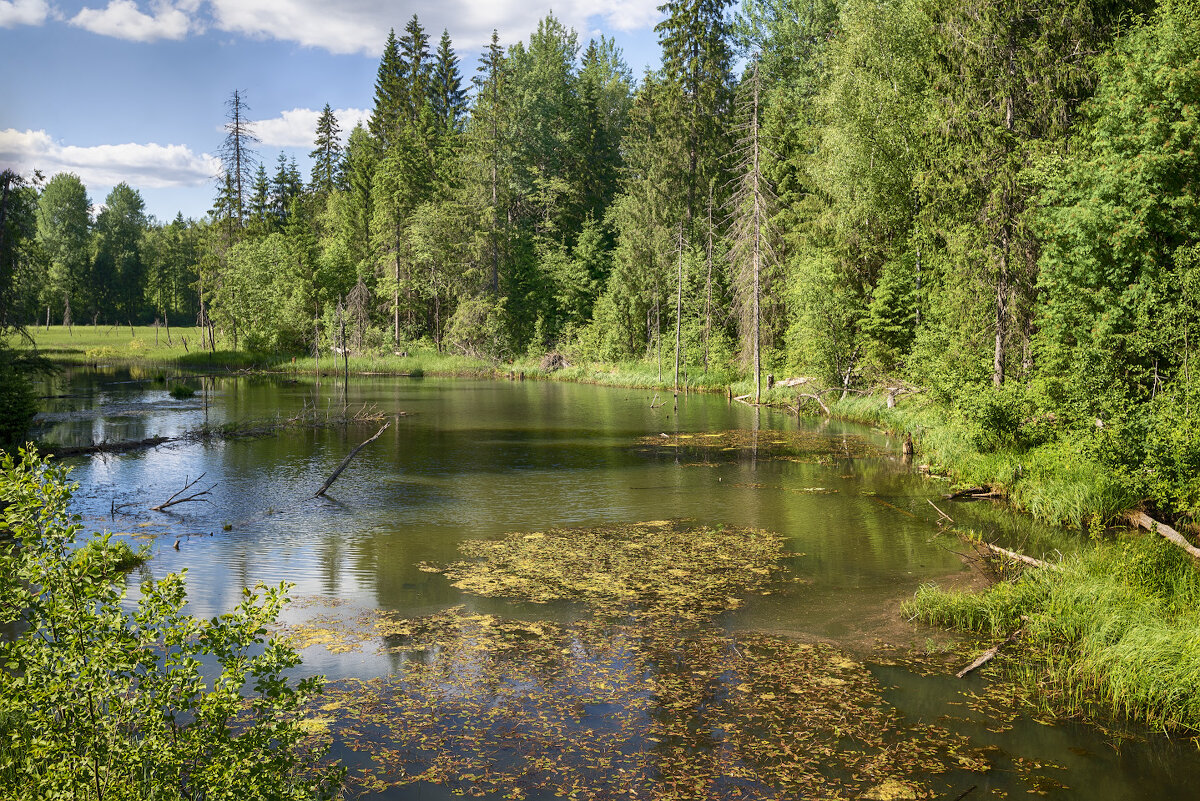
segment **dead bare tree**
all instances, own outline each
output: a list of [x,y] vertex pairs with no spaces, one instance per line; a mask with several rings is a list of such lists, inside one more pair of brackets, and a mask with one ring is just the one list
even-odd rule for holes
[[754,375],[755,403],[761,402],[761,380],[762,318],[761,301],[763,296],[765,268],[774,255],[767,236],[771,208],[775,199],[762,169],[761,158],[764,149],[760,140],[761,86],[757,56],[742,87],[742,98],[739,104],[738,140],[733,154],[737,163],[736,187],[730,199],[731,237],[730,256],[736,268],[736,287],[743,339],[748,341]]

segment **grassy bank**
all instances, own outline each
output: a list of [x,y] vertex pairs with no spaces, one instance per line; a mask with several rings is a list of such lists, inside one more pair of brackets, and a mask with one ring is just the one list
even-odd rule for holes
[[1021,636],[986,669],[1013,682],[1036,711],[1108,719],[1119,717],[1163,729],[1200,731],[1200,571],[1190,556],[1160,538],[1130,534],[1112,542],[1096,543],[1062,562],[1059,569],[1027,569],[1017,580],[1000,583],[981,593],[946,592],[931,586],[923,587],[906,606],[906,613],[930,624],[966,630],[999,641],[1020,628]]
[[888,408],[885,397],[878,395],[853,395],[830,405],[836,417],[864,422],[898,433],[910,433],[914,438],[917,461],[937,474],[948,474],[964,486],[985,485],[1004,494],[1014,506],[1047,523],[1083,528],[1114,520],[1141,500],[1110,471],[1089,456],[1077,441],[1057,439],[1033,446],[998,444],[979,431],[979,425],[954,413],[948,406],[918,394],[902,398],[894,408]]

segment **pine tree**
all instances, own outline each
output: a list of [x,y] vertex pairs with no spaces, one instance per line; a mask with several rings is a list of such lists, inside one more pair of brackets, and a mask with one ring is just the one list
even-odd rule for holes
[[248,116],[249,108],[243,90],[235,90],[226,102],[227,114],[224,128],[226,135],[219,152],[222,163],[222,184],[228,183],[230,192],[229,215],[234,229],[240,229],[245,223],[253,173],[258,162],[254,147],[259,141],[253,130],[253,125]]
[[252,184],[252,194],[249,201],[249,210],[250,223],[257,233],[265,234],[269,232],[274,222],[273,213],[272,186],[264,165],[260,163],[257,167]]
[[497,31],[493,30],[488,48],[480,58],[474,82],[476,89],[476,103],[472,116],[472,122],[486,162],[489,197],[487,204],[488,257],[491,268],[490,284],[493,295],[499,295],[499,267],[501,259],[499,201],[500,162],[503,146],[504,123],[501,97],[505,94],[507,73],[504,50],[500,44]]
[[416,127],[421,123],[422,112],[429,106],[433,66],[429,59],[429,38],[419,21],[418,17],[415,13],[405,27],[403,36],[399,39],[399,55],[402,65],[403,84],[402,93],[402,118],[401,123]]
[[697,217],[703,188],[707,186],[709,178],[718,173],[717,157],[727,149],[722,144],[724,119],[730,112],[732,77],[731,70],[732,54],[729,42],[731,31],[725,11],[731,0],[669,0],[658,8],[668,17],[657,25],[663,57],[663,73],[683,89],[687,161],[685,210],[689,227]]
[[767,261],[771,258],[772,252],[766,236],[773,196],[762,170],[763,147],[760,139],[762,86],[757,61],[753,61],[741,88],[743,96],[740,110],[739,138],[735,152],[737,160],[737,187],[732,197],[731,256],[737,266],[737,292],[741,312],[743,341],[754,371],[755,403],[761,401],[762,297],[769,288],[765,283]]

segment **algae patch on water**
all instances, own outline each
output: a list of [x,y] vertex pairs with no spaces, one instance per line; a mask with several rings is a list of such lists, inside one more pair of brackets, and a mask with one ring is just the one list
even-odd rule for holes
[[832,463],[838,459],[876,458],[887,455],[862,437],[852,435],[832,434],[799,430],[749,430],[740,429],[717,432],[659,434],[637,438],[634,450],[649,455],[667,455],[673,458],[696,459],[703,463],[714,461],[728,461],[750,456],[759,459],[772,459],[810,463]]
[[662,521],[644,523],[511,534],[498,541],[477,540],[463,543],[459,549],[469,559],[446,566],[442,571],[457,589],[483,596],[512,598],[539,603],[561,600],[583,601],[598,612],[632,611],[700,617],[739,607],[745,595],[765,591],[779,576],[779,560],[785,555],[782,537],[774,532],[731,526],[713,528]]
[[935,726],[907,724],[882,702],[882,689],[866,668],[832,647],[752,633],[731,634],[711,626],[696,626],[664,617],[593,618],[566,624],[509,620],[455,609],[400,624],[390,648],[400,666],[394,675],[370,681],[350,680],[331,683],[314,714],[333,721],[330,730],[350,748],[370,757],[350,772],[352,787],[375,790],[422,781],[442,785],[459,794],[503,793],[514,799],[545,790],[580,799],[856,798],[877,788],[910,787],[913,799],[935,797],[931,779],[952,770],[987,770],[987,760],[963,739]]
[[594,614],[567,623],[467,613],[462,607],[411,619],[381,611],[362,612],[356,618],[313,619],[290,630],[298,640],[342,651],[373,643],[393,660],[395,671],[382,679],[333,681],[312,714],[344,746],[364,756],[350,771],[351,787],[372,792],[421,781],[438,784],[457,794],[501,793],[512,799],[550,792],[577,799],[759,799],[892,797],[932,798],[950,786],[933,778],[955,771],[987,771],[989,762],[963,738],[934,725],[909,725],[883,701],[883,690],[865,666],[832,646],[749,632],[730,632],[718,624],[719,615],[782,580],[783,537],[770,532],[738,527],[711,528],[667,521],[510,534],[501,540],[463,543],[464,560],[439,568],[457,587],[471,594],[543,602],[566,600],[585,604]]

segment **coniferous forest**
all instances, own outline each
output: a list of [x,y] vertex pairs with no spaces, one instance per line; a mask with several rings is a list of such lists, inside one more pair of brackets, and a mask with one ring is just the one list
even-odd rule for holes
[[[207,348],[289,354],[328,353],[342,319],[352,353],[393,353],[418,345],[495,361],[558,352],[575,362],[675,362],[690,376],[734,368],[765,392],[765,375],[809,377],[815,402],[852,401],[863,392],[921,393],[960,425],[974,452],[1025,455],[1002,469],[1064,471],[1088,464],[1107,499],[1087,509],[1113,512],[1140,502],[1177,521],[1200,513],[1200,424],[1189,404],[1200,386],[1190,359],[1193,323],[1200,322],[1200,18],[1194,0],[1112,4],[1093,0],[842,0],[670,0],[658,25],[662,68],[635,76],[607,37],[586,42],[550,15],[520,41],[498,31],[482,54],[460,52],[413,16],[383,42],[369,124],[345,130],[327,105],[313,134],[312,172],[258,149],[245,89],[229,93],[214,206],[203,220],[152,220],[137,190],[120,183],[92,217],[87,189],[75,175],[4,176],[1,302],[6,326],[176,323],[204,328]],[[1058,507],[1044,516],[1084,522]]]

